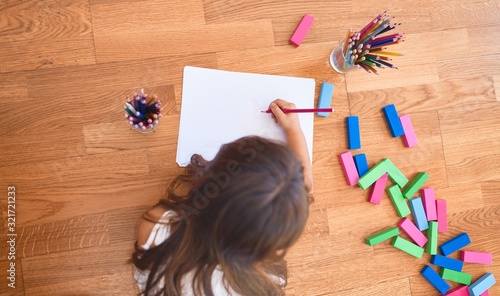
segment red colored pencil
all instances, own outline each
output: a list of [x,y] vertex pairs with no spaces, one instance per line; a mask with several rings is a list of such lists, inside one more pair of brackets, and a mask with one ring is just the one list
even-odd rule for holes
[[[312,108],[310,109],[282,109],[282,110],[285,114],[290,113],[302,113],[321,112],[333,112],[333,108]],[[265,113],[272,113],[272,112],[269,108],[268,110],[262,111],[260,112]]]

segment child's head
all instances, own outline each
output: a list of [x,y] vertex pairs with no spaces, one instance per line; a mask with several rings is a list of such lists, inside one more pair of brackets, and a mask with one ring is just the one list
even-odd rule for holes
[[[217,265],[221,267],[228,284],[240,294],[249,295],[272,295],[280,293],[280,288],[269,279],[268,273],[282,273],[276,262],[283,257],[287,249],[297,240],[304,228],[308,216],[309,200],[308,190],[305,186],[302,165],[290,148],[284,144],[258,137],[245,137],[223,146],[213,160],[208,162],[198,155],[193,156],[185,174],[178,177],[170,186],[166,198],[159,203],[178,212],[179,220],[171,237],[155,251],[153,256],[144,256],[144,259],[153,264],[152,273],[160,269],[160,264],[166,265],[166,270],[157,276],[166,278],[166,291],[168,295],[176,295],[182,275],[191,270],[198,270],[192,284],[207,293],[212,272]],[[187,193],[180,195],[181,184],[188,185]]]
[[194,212],[186,212],[195,232],[204,237],[205,241],[210,243],[220,261],[237,262],[248,264],[274,256],[278,250],[286,250],[296,241],[303,229],[308,215],[308,191],[305,187],[301,164],[293,152],[285,145],[258,137],[245,137],[221,147],[216,157],[196,173],[192,197],[187,204]]

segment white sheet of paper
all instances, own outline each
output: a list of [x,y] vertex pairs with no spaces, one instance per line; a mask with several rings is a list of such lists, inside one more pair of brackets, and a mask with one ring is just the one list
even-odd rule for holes
[[[280,126],[272,120],[272,115],[260,112],[268,109],[269,103],[278,98],[295,103],[297,108],[314,108],[315,79],[224,71],[187,66],[184,69],[181,111],[176,161],[181,166],[186,166],[189,162],[192,155],[196,153],[201,154],[206,160],[212,160],[223,144],[231,142],[244,136],[255,135],[277,140],[285,141],[285,136]],[[314,113],[299,113],[299,120],[307,142],[310,158],[312,162],[313,129]]]

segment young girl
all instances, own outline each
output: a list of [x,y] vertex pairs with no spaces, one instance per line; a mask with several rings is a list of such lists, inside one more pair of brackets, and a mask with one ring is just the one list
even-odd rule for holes
[[166,197],[142,216],[138,224],[136,248],[132,258],[135,268],[135,277],[141,292],[145,295],[217,295],[284,295],[282,287],[286,285],[286,269],[283,264],[286,252],[299,237],[306,223],[313,184],[311,164],[305,140],[296,113],[284,114],[281,109],[293,109],[296,105],[282,100],[276,100],[269,105],[275,119],[285,132],[288,145],[258,137],[245,137],[223,146],[213,160],[207,162],[199,155],[193,155],[185,173],[177,177],[169,186]]

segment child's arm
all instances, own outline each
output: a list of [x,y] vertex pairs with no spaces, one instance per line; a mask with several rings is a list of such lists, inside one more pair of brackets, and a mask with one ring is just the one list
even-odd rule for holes
[[296,154],[300,161],[302,162],[304,170],[304,180],[305,184],[309,190],[309,194],[313,192],[313,177],[312,168],[306,141],[299,122],[298,115],[295,113],[289,113],[285,114],[281,109],[294,109],[296,108],[295,104],[279,99],[277,99],[271,103],[269,107],[272,111],[277,121],[284,131],[289,145]]

